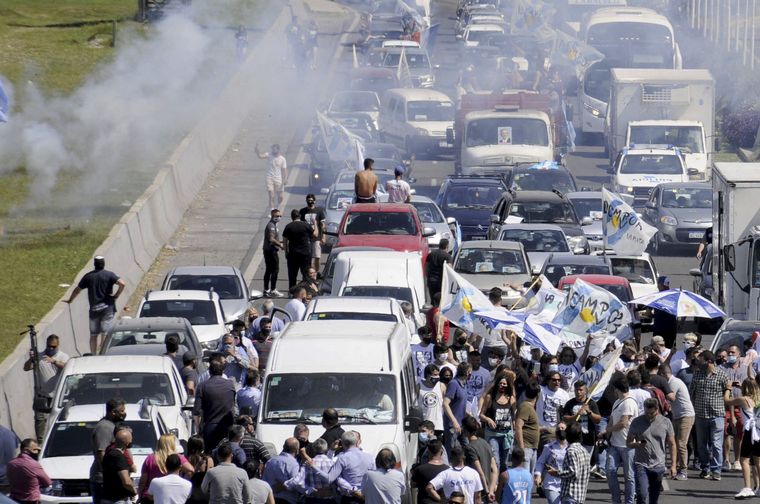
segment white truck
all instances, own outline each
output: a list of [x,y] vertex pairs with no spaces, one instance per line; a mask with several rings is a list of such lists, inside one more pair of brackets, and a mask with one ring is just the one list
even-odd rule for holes
[[674,146],[684,153],[687,169],[697,169],[697,180],[709,179],[709,163],[712,153],[715,106],[715,82],[709,71],[704,69],[673,70],[661,69],[633,69],[613,68],[611,72],[611,93],[605,124],[606,145],[612,161],[623,147],[634,145],[638,148],[643,145]]
[[760,163],[737,163],[715,163],[712,176],[713,198],[713,228],[713,300],[722,307],[729,317],[756,320],[760,315],[760,207],[757,203],[760,198]]

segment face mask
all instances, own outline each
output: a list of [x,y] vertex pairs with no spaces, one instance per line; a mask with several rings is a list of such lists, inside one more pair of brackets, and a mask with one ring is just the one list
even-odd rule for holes
[[39,452],[26,452],[29,456],[35,460],[38,460],[39,456]]
[[45,354],[50,357],[54,356],[57,352],[57,348],[46,348],[45,353]]
[[446,354],[442,354],[436,357],[436,362],[439,362],[437,363],[442,364],[446,362],[447,356]]
[[429,379],[431,383],[436,384],[440,381],[440,377],[430,377],[430,379]]
[[690,342],[685,342],[682,347],[684,352],[688,351],[688,350],[694,346],[694,343]]
[[556,439],[559,441],[564,441],[566,438],[566,431],[564,430],[557,429],[555,435],[556,433]]
[[466,337],[457,338],[457,343],[460,345],[464,345],[467,341],[467,337],[465,336]]
[[496,367],[500,364],[501,360],[499,359],[489,358],[489,364],[491,368],[495,368]]
[[126,445],[125,449],[127,449],[127,450],[131,448],[133,445],[134,444],[130,442],[130,443]]
[[418,435],[418,439],[420,443],[425,444],[426,444],[431,440],[430,435],[426,432],[420,432]]
[[622,353],[621,358],[624,362],[632,362],[633,360],[633,358],[624,354],[623,355]]
[[555,372],[559,370],[559,368],[558,364],[549,364],[548,369],[551,372]]
[[[725,363],[725,359],[723,358],[716,358],[716,364],[721,365]],[[705,367],[706,369],[706,366],[702,366]]]
[[281,219],[281,217],[275,217],[271,220],[273,220],[273,222],[278,223]]
[[737,356],[733,355],[729,355],[727,361],[727,363],[732,364],[736,363],[737,359]]
[[445,384],[449,384],[451,380],[451,378],[447,376],[445,377],[442,376],[439,381]]
[[270,335],[271,331],[271,329],[261,329],[261,335],[265,336],[265,337]]

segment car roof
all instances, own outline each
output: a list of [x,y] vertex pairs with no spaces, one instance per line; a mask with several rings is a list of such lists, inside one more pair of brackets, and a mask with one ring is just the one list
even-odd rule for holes
[[171,374],[174,367],[173,361],[169,358],[164,356],[134,355],[100,355],[96,356],[88,356],[74,357],[68,360],[64,370],[65,375],[82,374],[90,374],[120,372],[147,372]]
[[472,31],[485,31],[483,32],[489,31],[503,33],[504,31],[504,27],[500,25],[494,24],[484,24],[467,24],[467,30]]
[[444,101],[452,102],[450,97],[444,93],[436,90],[419,88],[395,88],[385,91],[386,95],[395,94],[405,97],[408,100],[421,100]]
[[476,119],[487,118],[509,118],[514,117],[538,119],[548,122],[550,121],[548,114],[542,111],[531,109],[521,109],[517,111],[502,111],[490,109],[491,110],[478,110],[467,113],[465,117],[468,121]]
[[563,201],[565,200],[564,196],[553,191],[523,190],[518,190],[511,194],[510,192],[512,201]]
[[355,212],[381,213],[386,212],[394,212],[415,213],[415,209],[412,205],[404,203],[354,203],[346,209],[346,213]]
[[632,259],[640,259],[649,261],[651,257],[649,253],[643,252],[639,255],[624,255],[618,254],[613,250],[609,250],[603,251],[595,251],[590,255],[595,255],[600,256],[605,255],[611,258]]
[[522,250],[522,246],[519,242],[502,240],[474,240],[470,241],[463,241],[459,247],[461,251],[463,248],[477,249],[495,249],[518,250]]
[[563,229],[559,226],[554,224],[532,223],[517,223],[513,224],[502,224],[500,231],[512,229],[531,230],[547,230],[558,231],[564,233]]
[[150,291],[143,297],[146,301],[169,300],[206,300],[219,301],[219,297],[217,293],[213,291],[182,289],[176,290],[168,290]]
[[560,282],[564,284],[573,284],[576,280],[580,279],[588,283],[596,285],[629,285],[629,281],[623,277],[612,275],[590,274],[580,274],[578,275],[570,275],[562,277]]
[[307,308],[314,312],[330,312],[335,311],[365,313],[393,313],[393,304],[399,302],[393,298],[375,297],[361,297],[325,296],[319,296],[312,299]]
[[602,191],[575,191],[571,192],[568,192],[563,195],[569,199],[601,199],[602,195]]
[[375,251],[393,251],[393,249],[387,247],[369,246],[346,246],[342,247],[333,247],[330,252],[330,255],[333,255],[341,253],[352,252]]
[[181,266],[172,269],[168,275],[183,275],[204,276],[227,275],[235,275],[239,273],[237,268],[230,266]]
[[411,203],[430,203],[435,204],[434,200],[428,197],[423,195],[422,195],[415,194],[411,195]]
[[138,317],[136,318],[123,318],[119,319],[114,322],[112,331],[121,330],[183,330],[188,328],[188,322],[185,318],[177,317]]
[[624,149],[623,156],[634,155],[655,155],[672,156],[676,156],[680,158],[679,152],[675,149],[670,149],[658,147],[647,148],[642,146],[638,147],[635,146]]
[[550,263],[584,265],[606,265],[608,264],[602,256],[586,255],[569,255],[565,254],[559,255],[553,254],[545,260],[545,265]]
[[725,324],[724,329],[729,330],[754,330],[760,327],[760,321],[756,320],[743,320],[731,318],[726,320]]
[[477,181],[481,185],[505,186],[505,183],[501,177],[493,176],[490,177],[486,176],[457,176],[455,177],[449,177],[445,180],[448,184],[457,185],[472,185],[472,183]]

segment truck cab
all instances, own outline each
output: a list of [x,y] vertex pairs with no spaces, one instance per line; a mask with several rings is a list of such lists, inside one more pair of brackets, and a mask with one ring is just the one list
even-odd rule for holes
[[679,148],[683,154],[687,169],[693,169],[697,171],[696,180],[703,180],[708,179],[708,156],[706,148],[706,137],[704,125],[698,121],[654,120],[650,121],[632,121],[628,123],[625,145],[636,144],[660,144],[673,145]]
[[676,148],[658,147],[642,147],[632,146],[621,151],[612,167],[613,175],[613,190],[621,194],[634,195],[634,207],[642,207],[648,199],[653,188],[659,184],[670,182],[689,182],[689,175],[680,151]]

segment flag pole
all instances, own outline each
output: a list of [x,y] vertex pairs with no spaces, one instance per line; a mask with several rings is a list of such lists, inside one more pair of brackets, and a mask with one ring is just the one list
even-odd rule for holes
[[510,311],[514,310],[517,305],[522,301],[529,291],[531,291],[540,280],[540,276],[539,274],[536,278],[528,288],[521,296],[512,306],[509,310]]

